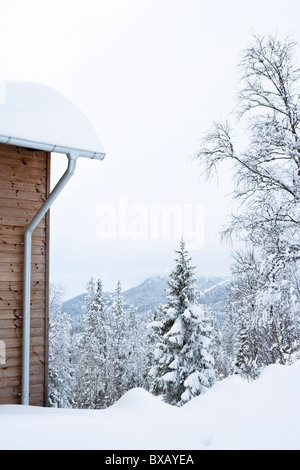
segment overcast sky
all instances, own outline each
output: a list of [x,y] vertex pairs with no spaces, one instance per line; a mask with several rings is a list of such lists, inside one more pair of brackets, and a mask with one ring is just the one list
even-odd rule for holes
[[[172,225],[166,233],[156,218],[155,210],[174,207],[177,215],[184,217],[183,228],[188,232],[186,224],[191,222],[198,233],[187,245],[199,275],[228,275],[230,271],[230,247],[220,243],[218,233],[222,228],[230,211],[228,194],[232,189],[230,171],[224,169],[217,184],[199,179],[199,168],[189,157],[197,151],[200,137],[213,120],[225,119],[234,106],[235,88],[237,84],[237,67],[240,52],[251,39],[251,33],[289,35],[299,42],[300,0],[219,0],[215,1],[185,0],[0,0],[0,35],[1,79],[40,82],[55,88],[76,104],[89,118],[102,141],[107,156],[103,162],[80,159],[74,176],[51,210],[51,280],[65,285],[66,299],[83,292],[91,276],[102,278],[105,290],[113,290],[120,279],[124,290],[138,284],[151,275],[164,274],[173,266],[174,250],[179,246],[179,229]],[[62,155],[52,155],[52,185],[60,177],[67,165],[67,158]]]

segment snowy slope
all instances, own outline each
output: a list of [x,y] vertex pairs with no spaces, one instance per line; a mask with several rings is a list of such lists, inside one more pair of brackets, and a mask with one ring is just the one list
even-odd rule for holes
[[300,449],[300,362],[291,366],[274,365],[267,367],[258,381],[248,383],[237,377],[228,378],[218,383],[204,395],[195,398],[180,409],[166,404],[142,389],[134,389],[128,392],[113,406],[105,410],[76,410],[48,409],[10,405],[0,405],[0,449],[103,449],[107,450],[146,449],[190,450],[195,449]]

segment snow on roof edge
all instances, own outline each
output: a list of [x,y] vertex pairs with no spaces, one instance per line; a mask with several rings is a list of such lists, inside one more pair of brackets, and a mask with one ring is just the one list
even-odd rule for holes
[[10,81],[12,82],[0,82],[0,142],[5,143],[61,153],[78,152],[80,156],[103,160],[105,153],[101,142],[90,121],[82,111],[62,94],[49,86],[38,83]]
[[24,139],[19,139],[15,137],[7,137],[0,134],[0,143],[1,143],[39,150],[58,153],[67,154],[74,152],[78,152],[79,156],[88,158],[92,159],[103,160],[105,157],[105,152],[102,153],[98,152],[93,152],[80,149],[73,148],[60,146],[51,145],[44,143],[39,142],[35,142]]

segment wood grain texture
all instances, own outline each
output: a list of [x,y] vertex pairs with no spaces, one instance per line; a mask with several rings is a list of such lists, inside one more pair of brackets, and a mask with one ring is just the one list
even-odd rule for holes
[[[5,345],[5,364],[0,364],[0,404],[20,404],[22,355],[23,275],[24,247],[23,242],[25,229],[48,196],[50,189],[50,153],[41,151],[32,151],[19,147],[0,144],[0,339]],[[33,233],[32,240],[32,265],[30,363],[30,405],[46,406],[48,371],[48,351],[49,265],[49,212],[43,219]]]

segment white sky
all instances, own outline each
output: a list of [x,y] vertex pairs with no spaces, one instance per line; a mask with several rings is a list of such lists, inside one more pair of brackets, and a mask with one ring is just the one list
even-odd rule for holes
[[[299,42],[300,1],[296,0],[217,0],[208,2],[200,0],[40,0],[0,0],[0,79],[42,82],[55,88],[75,103],[91,120],[103,143],[107,156],[103,162],[79,159],[77,173],[51,209],[51,278],[66,286],[66,298],[82,293],[91,275],[102,278],[105,290],[113,290],[119,278],[124,289],[136,285],[152,274],[163,274],[173,265],[174,251],[178,246],[178,240],[138,240],[128,239],[101,240],[97,234],[99,207],[105,203],[119,211],[120,201],[126,200],[129,208],[142,207],[147,216],[152,204],[202,205],[204,209],[203,246],[190,252],[199,275],[221,275],[230,273],[230,247],[220,244],[218,233],[226,220],[230,198],[224,196],[232,189],[229,170],[220,175],[218,186],[199,179],[199,169],[188,158],[197,151],[201,134],[209,128],[212,121],[227,117],[234,106],[234,91],[237,84],[237,66],[240,52],[250,40],[251,33],[290,35]],[[56,182],[66,167],[67,159],[61,155],[53,155],[52,182]]]

